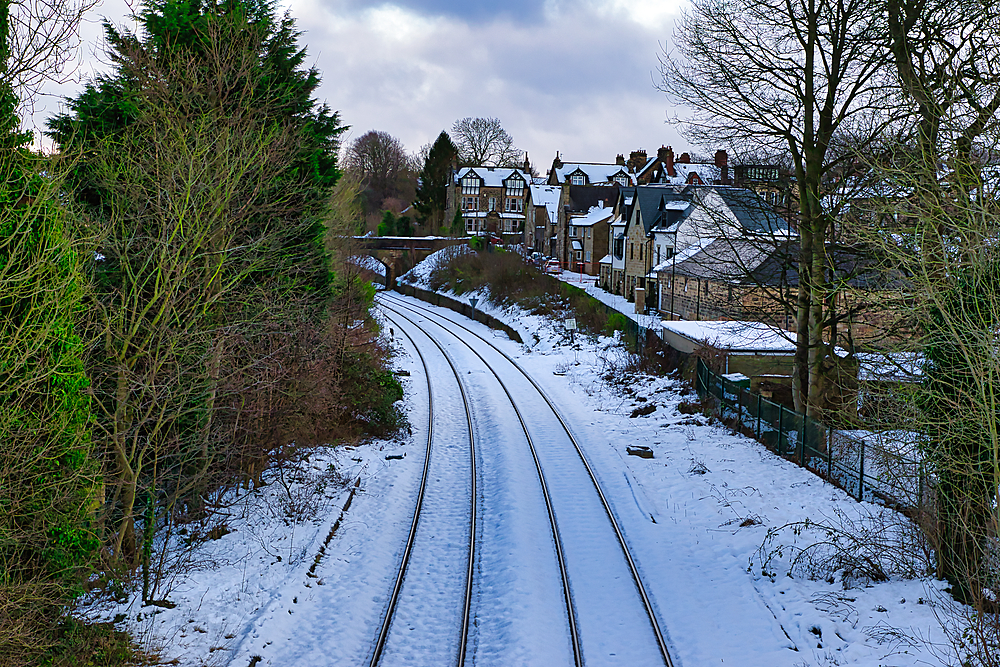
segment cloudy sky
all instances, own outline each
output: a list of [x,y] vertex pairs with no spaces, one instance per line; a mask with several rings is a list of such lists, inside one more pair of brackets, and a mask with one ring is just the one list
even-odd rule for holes
[[[520,148],[527,150],[534,165],[543,173],[558,150],[566,161],[613,162],[617,154],[641,148],[653,153],[661,144],[672,145],[678,152],[692,148],[666,120],[676,112],[654,87],[659,52],[668,47],[683,0],[507,0],[501,4],[470,0],[282,0],[304,33],[300,39],[324,79],[318,96],[339,111],[353,138],[371,129],[384,130],[400,138],[411,153],[465,116],[498,117]],[[94,21],[85,28],[85,63],[80,72],[85,76],[101,66],[93,54],[101,15],[127,27],[129,10],[124,0],[106,0],[96,8]],[[48,97],[34,118],[37,123],[59,106],[57,98]],[[71,84],[52,91],[66,96],[78,88]]]

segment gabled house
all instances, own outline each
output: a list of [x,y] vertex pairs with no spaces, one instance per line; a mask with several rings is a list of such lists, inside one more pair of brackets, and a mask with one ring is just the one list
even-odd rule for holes
[[[615,216],[625,227],[611,225],[615,232],[609,242],[611,261],[610,281],[615,291],[632,301],[638,286],[645,291],[646,303],[657,304],[658,272],[663,264],[677,253],[719,237],[734,239],[747,235],[788,236],[789,224],[753,192],[725,186],[704,186],[649,185],[622,189]],[[615,258],[618,253],[622,256],[620,277],[615,271]]]
[[502,234],[513,240],[524,231],[528,212],[531,206],[530,175],[518,169],[487,167],[464,167],[454,172],[449,188],[445,220],[452,220],[457,210],[461,214],[467,234],[476,234],[487,232]]

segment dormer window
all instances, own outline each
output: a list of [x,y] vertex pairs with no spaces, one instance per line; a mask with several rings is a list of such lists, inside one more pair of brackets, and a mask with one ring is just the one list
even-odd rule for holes
[[586,176],[582,172],[578,171],[570,175],[571,184],[575,186],[581,186],[586,184]]
[[624,187],[628,185],[628,179],[626,175],[620,172],[614,176],[612,180],[617,183],[621,186]]
[[480,179],[475,174],[471,172],[462,178],[462,195],[479,195]]
[[525,181],[519,177],[515,176],[504,181],[504,185],[507,191],[507,195],[513,197],[521,197],[524,193]]

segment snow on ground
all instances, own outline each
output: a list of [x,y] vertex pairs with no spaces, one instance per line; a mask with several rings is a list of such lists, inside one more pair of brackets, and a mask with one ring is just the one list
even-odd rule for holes
[[386,274],[386,268],[384,264],[373,257],[369,255],[357,255],[349,258],[349,261],[361,267],[384,277]]
[[[561,408],[610,492],[664,625],[684,666],[736,664],[746,667],[862,665],[875,666],[941,665],[946,644],[934,611],[942,612],[942,583],[929,577],[903,578],[899,572],[922,565],[917,543],[905,559],[897,545],[909,532],[904,518],[870,503],[860,503],[812,474],[712,422],[691,405],[697,397],[677,379],[649,377],[627,371],[629,357],[613,340],[579,337],[571,348],[565,331],[545,319],[480,301],[479,307],[519,329],[526,344],[520,346],[478,324],[465,323],[497,341],[538,379]],[[338,632],[341,650],[325,654],[328,665],[353,665],[371,644],[370,628],[391,590],[394,564],[403,545],[420,473],[414,454],[426,435],[415,416],[412,435],[315,452],[298,473],[299,482],[270,471],[267,487],[232,493],[229,507],[200,530],[224,522],[230,533],[197,544],[165,594],[175,608],[143,607],[133,591],[122,604],[101,602],[79,610],[91,618],[116,619],[181,665],[249,665],[271,645],[299,646],[302,656],[319,646],[318,633]],[[813,574],[791,567],[795,550],[819,542],[825,533],[807,527],[799,532],[782,526],[808,521],[848,530],[868,529],[862,547],[844,552],[846,560]],[[413,374],[404,380],[407,410],[417,416],[426,410],[426,384],[414,356],[401,356],[396,363]],[[849,567],[852,555],[870,556],[889,571],[889,582],[870,581]],[[649,446],[653,459],[627,455],[629,445]],[[325,617],[325,628],[301,623],[300,619]],[[355,484],[357,490],[343,519],[340,512]],[[175,549],[190,535],[174,537]],[[456,321],[457,313],[436,309]],[[413,275],[426,277],[424,266]],[[760,549],[770,539],[771,551]]]

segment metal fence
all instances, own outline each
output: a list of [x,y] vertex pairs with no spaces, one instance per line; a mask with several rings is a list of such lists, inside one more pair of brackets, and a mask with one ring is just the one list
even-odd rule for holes
[[723,422],[742,433],[753,437],[777,454],[804,467],[848,492],[857,499],[875,502],[903,510],[924,509],[931,496],[923,463],[911,456],[915,450],[915,439],[911,432],[890,432],[880,433],[833,429],[809,417],[766,399],[711,371],[702,359],[697,359],[696,388],[698,394]]

